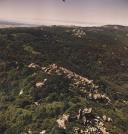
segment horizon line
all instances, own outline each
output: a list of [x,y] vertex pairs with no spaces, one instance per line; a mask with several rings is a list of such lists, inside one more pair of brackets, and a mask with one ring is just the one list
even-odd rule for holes
[[[23,21],[23,19],[11,19],[13,18],[5,19],[1,19],[0,17],[0,21],[13,23],[17,23],[25,25],[35,25],[39,26],[43,25],[50,26],[56,25],[61,26],[59,25],[66,26],[79,26],[83,27],[84,25],[84,27],[89,26],[97,26],[112,25],[117,25],[128,26],[128,24],[115,23],[111,23],[95,22],[75,21],[66,20],[68,21],[55,19],[42,19],[44,20],[40,19],[33,19],[27,21]],[[33,20],[33,22],[31,21]]]

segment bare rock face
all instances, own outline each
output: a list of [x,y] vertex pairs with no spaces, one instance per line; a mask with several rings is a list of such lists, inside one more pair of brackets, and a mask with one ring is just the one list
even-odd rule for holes
[[40,88],[46,84],[44,83],[48,80],[46,79],[45,79],[41,82],[37,82],[36,85],[37,88]]
[[77,117],[79,117],[76,119],[81,120],[83,121],[81,122],[85,125],[90,124],[93,120],[95,118],[93,114],[92,113],[92,108],[82,108],[84,109],[79,109]]
[[37,82],[36,85],[37,88],[41,88],[44,84],[43,82]]
[[34,63],[32,63],[28,65],[28,68],[38,69],[40,66]]
[[82,119],[84,123],[84,125],[87,120],[86,116],[87,117],[86,115],[91,115],[92,109],[93,108],[85,108],[83,109],[79,109],[77,116],[78,121],[79,120]]
[[47,67],[42,67],[42,71],[48,74],[50,74],[54,73],[58,75],[60,75],[60,74],[65,76],[66,77],[70,79],[72,79],[74,85],[78,86],[83,85],[84,86],[88,84],[93,84],[93,81],[79,75],[65,68],[59,66],[55,64],[52,64]]
[[46,134],[46,130],[43,130],[39,133],[42,134]]
[[34,102],[34,103],[36,106],[41,105],[37,102]]
[[74,117],[76,117],[78,118],[74,118],[74,120],[70,120],[71,117],[72,119],[72,114],[67,115],[63,114],[64,115],[57,120],[58,126],[59,128],[66,129],[66,125],[67,126],[69,122],[71,122],[75,120],[77,122],[82,123],[81,125],[83,125],[83,128],[80,128],[76,126],[74,126],[73,131],[74,134],[102,134],[100,133],[105,134],[109,134],[109,132],[107,132],[107,130],[105,126],[104,119],[105,121],[107,120],[108,122],[109,117],[108,119],[106,115],[105,115],[102,117],[97,116],[92,112],[92,108],[90,108],[84,107],[86,108],[82,108],[78,110],[78,115],[76,112],[76,116],[74,114]]
[[[76,91],[82,94],[83,97],[84,95],[87,99],[91,99],[93,101],[97,101],[101,103],[103,103],[110,104],[111,102],[111,101],[108,96],[104,94],[99,92],[99,88],[98,86],[94,84],[93,80],[89,80],[88,78],[84,77],[81,76],[63,67],[59,66],[56,64],[52,64],[45,67],[41,67],[38,65],[34,63],[32,63],[27,67],[37,69],[41,69],[42,73],[45,73],[49,75],[51,74],[62,75],[67,78],[71,80],[71,84],[69,85],[72,87],[68,89],[72,89],[73,88],[77,90],[79,89],[79,91]],[[42,81],[40,81],[36,83],[36,87],[39,88],[40,88],[45,84],[46,80]]]
[[63,114],[62,117],[61,117],[57,120],[58,126],[59,128],[66,129],[66,125],[68,121],[69,117],[69,115]]
[[84,32],[83,30],[79,28],[80,29],[76,28],[78,29],[73,29],[72,31],[72,35],[78,38],[82,38],[86,36],[85,30]]
[[19,96],[23,94],[23,89],[21,89],[19,93]]
[[95,100],[93,101],[106,102],[104,103],[108,104],[112,101],[108,98],[110,97],[108,97],[104,94],[93,92],[94,93],[89,93],[89,97],[88,95],[89,99]]
[[107,115],[103,115],[102,117],[103,121],[108,122],[112,122],[112,119],[111,118],[106,116]]

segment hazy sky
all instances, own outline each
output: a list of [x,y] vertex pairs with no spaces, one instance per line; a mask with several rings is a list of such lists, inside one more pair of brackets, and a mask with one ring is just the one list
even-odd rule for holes
[[14,21],[31,23],[42,24],[79,24],[83,25],[88,24],[98,24],[96,25],[103,24],[117,24],[128,25],[128,0],[67,0],[66,2],[62,2],[62,0],[0,0],[0,20],[10,20]]

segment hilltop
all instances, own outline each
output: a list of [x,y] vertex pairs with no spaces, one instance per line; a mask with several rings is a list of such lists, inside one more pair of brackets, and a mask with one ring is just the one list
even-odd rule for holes
[[40,27],[12,28],[0,29],[0,99],[0,134],[46,134],[99,134],[124,134],[128,133],[128,86],[128,27],[116,25],[106,25],[108,26],[96,27],[68,27],[54,26],[48,27],[44,26]]

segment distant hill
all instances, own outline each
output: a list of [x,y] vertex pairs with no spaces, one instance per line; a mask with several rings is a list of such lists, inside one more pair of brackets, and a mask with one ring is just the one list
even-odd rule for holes
[[38,27],[12,28],[0,29],[0,134],[40,134],[98,134],[128,134],[128,63],[128,27],[115,25],[107,25],[109,26],[95,27],[68,27],[54,26],[48,27],[44,26]]
[[29,24],[19,23],[15,22],[5,21],[0,20],[0,28],[4,28],[15,27],[30,27],[35,25]]

